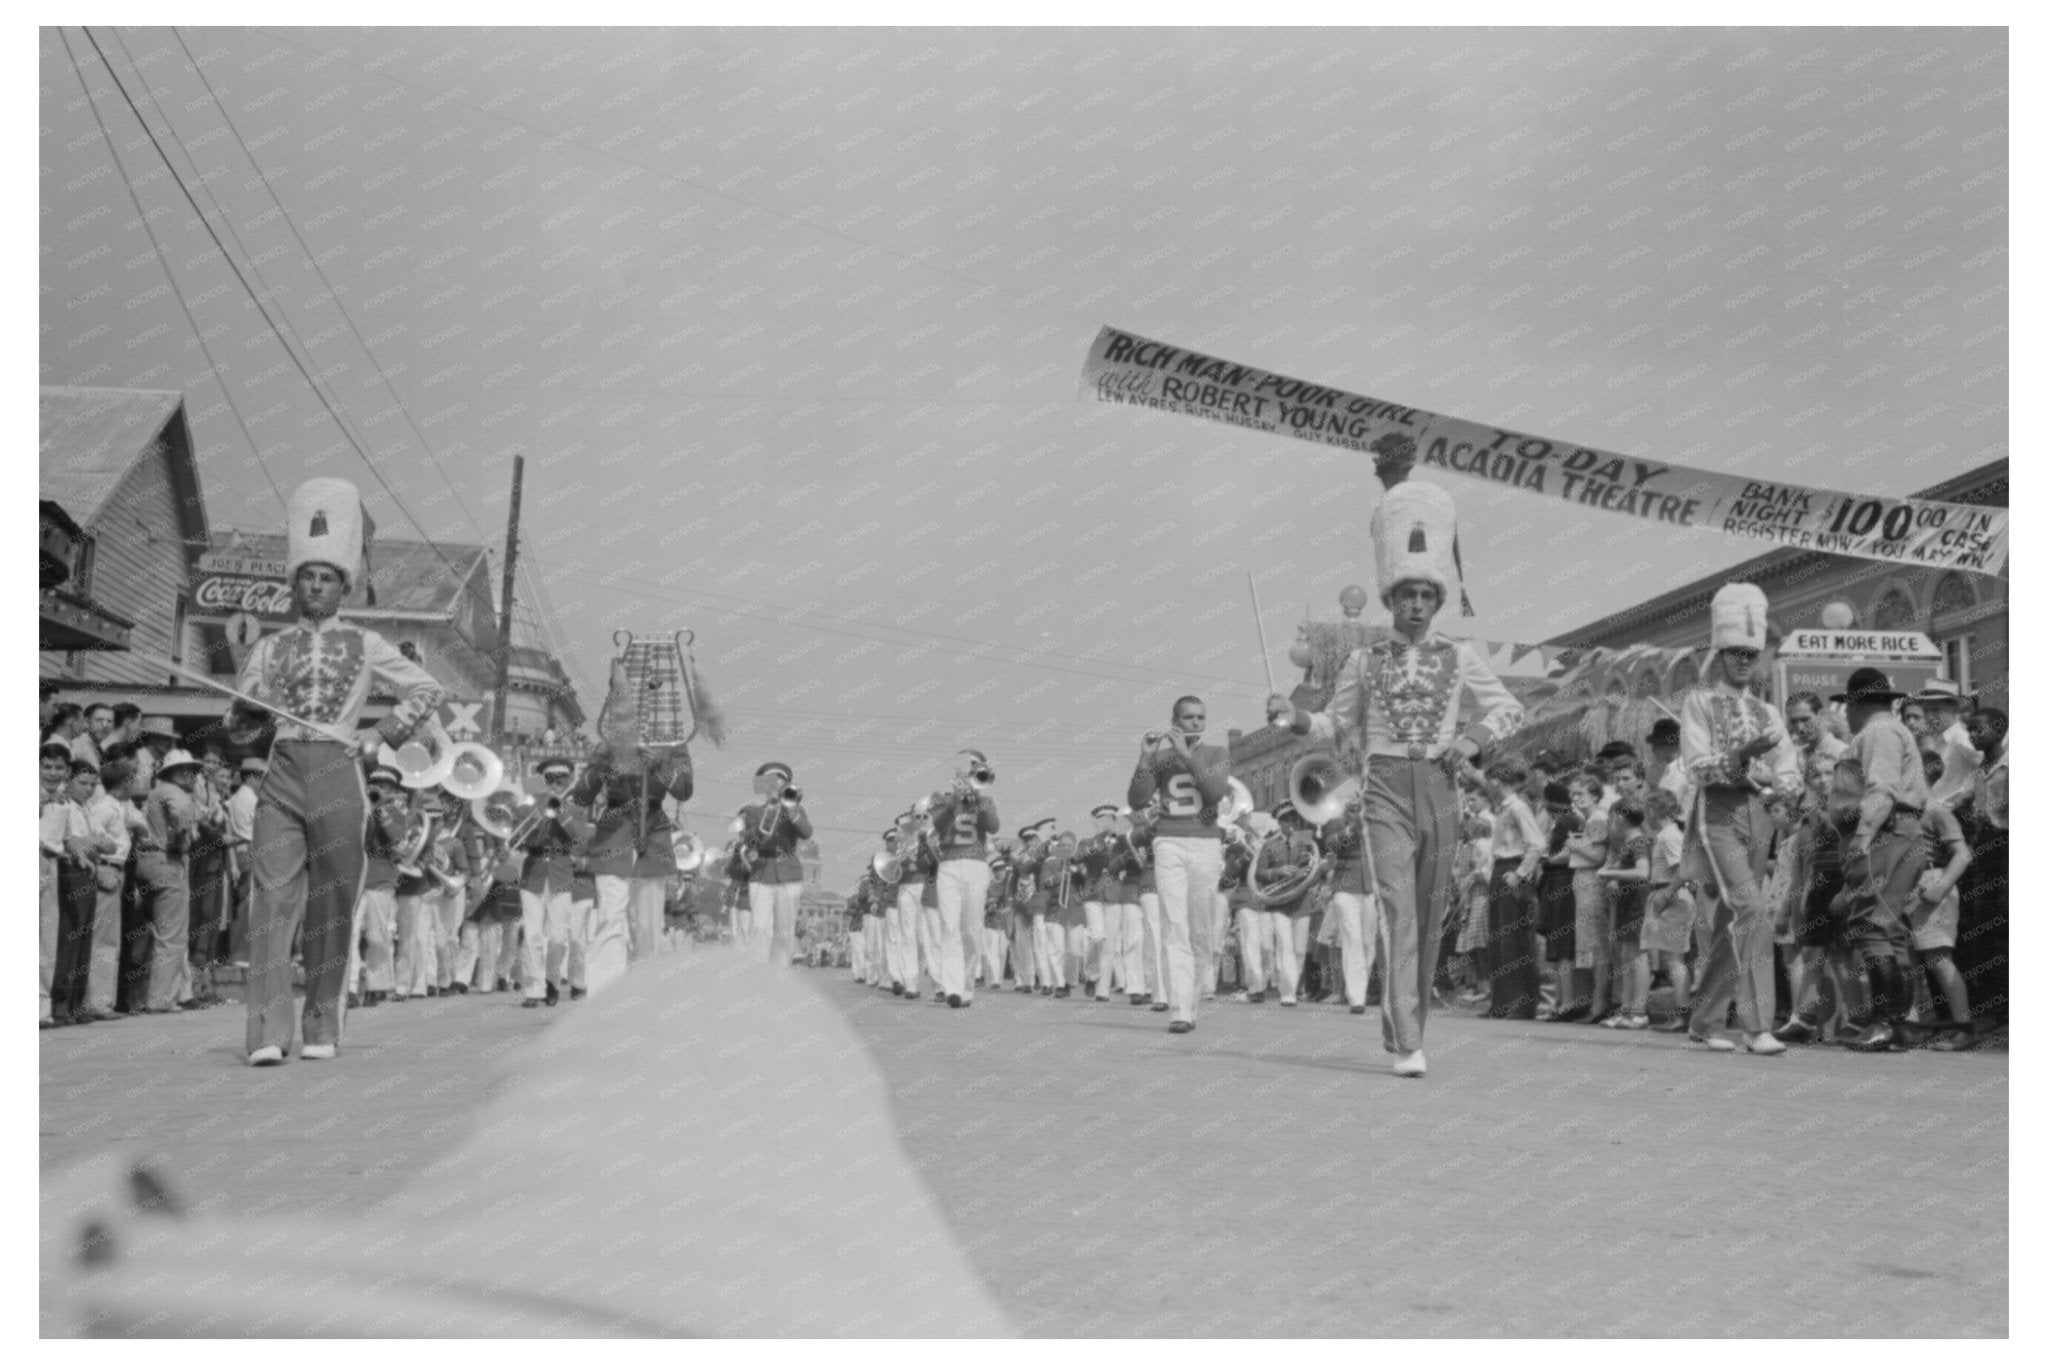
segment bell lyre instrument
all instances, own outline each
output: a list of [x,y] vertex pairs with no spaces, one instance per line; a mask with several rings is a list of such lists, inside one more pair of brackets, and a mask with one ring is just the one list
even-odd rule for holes
[[596,725],[601,740],[610,751],[612,767],[628,774],[637,769],[641,782],[638,840],[645,843],[650,765],[689,745],[701,729],[716,745],[722,745],[725,733],[724,720],[702,685],[689,650],[695,634],[688,630],[661,635],[640,636],[620,629],[613,636],[616,653],[611,663],[608,692]]

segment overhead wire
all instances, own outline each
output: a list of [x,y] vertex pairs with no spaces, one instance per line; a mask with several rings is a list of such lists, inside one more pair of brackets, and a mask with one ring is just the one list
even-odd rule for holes
[[[382,384],[452,495],[479,541],[485,538],[483,530],[457,485],[448,475],[439,456],[396,389],[386,368],[357,325],[341,294],[329,279],[317,255],[304,238],[289,210],[285,207],[268,174],[243,137],[224,101],[220,98],[177,25],[169,28],[227,129],[251,165],[305,259],[323,286],[326,298],[334,304],[345,325],[372,363],[373,372]],[[147,78],[137,69],[138,78],[147,90]],[[164,111],[167,126],[170,122],[168,111]]]
[[144,211],[134,185],[121,161],[109,128],[94,99],[90,85],[68,36],[60,25],[58,31],[66,52],[112,161],[135,210],[136,217],[146,232],[171,290],[208,364],[208,374],[217,383],[238,426],[249,443],[258,468],[277,501],[281,512],[287,508],[286,499],[272,474],[225,377],[226,373],[214,356],[205,331],[198,324],[171,270],[170,261],[157,237],[150,215]]
[[[339,429],[346,443],[354,449],[393,505],[421,533],[423,543],[435,553],[459,588],[467,581],[384,476],[340,410],[291,343],[286,327],[273,317],[261,294],[252,286],[182,176],[89,27],[81,26],[82,34],[91,45],[185,200],[291,361]],[[477,653],[489,658],[492,652],[482,647],[451,617],[449,628]],[[179,288],[173,279],[173,293]]]

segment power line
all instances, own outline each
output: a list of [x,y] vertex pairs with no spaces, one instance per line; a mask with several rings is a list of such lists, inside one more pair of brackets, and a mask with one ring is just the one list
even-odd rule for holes
[[[81,31],[94,50],[184,198],[291,361],[331,417],[346,442],[354,449],[390,500],[447,568],[452,580],[461,585],[465,580],[380,472],[348,422],[288,339],[286,329],[272,316],[261,295],[254,289],[179,173],[154,130],[150,126],[88,26],[81,26]],[[450,629],[479,654],[490,655],[451,618]],[[173,292],[177,292],[176,280],[172,281]]]
[[[223,122],[248,160],[308,263],[322,283],[327,298],[333,302],[343,321],[371,362],[373,371],[389,393],[401,416],[427,453],[480,541],[484,538],[483,530],[457,486],[448,476],[432,446],[397,392],[385,367],[347,309],[341,294],[327,277],[317,254],[312,251],[277,192],[270,177],[247,144],[224,102],[219,97],[176,25],[169,27],[195,74],[222,117]],[[138,77],[147,89],[147,80],[138,70]],[[165,111],[166,124],[171,120]]]
[[286,500],[270,471],[261,449],[253,436],[206,338],[205,332],[197,323],[171,271],[169,259],[156,236],[150,215],[146,213],[120,159],[107,124],[101,114],[67,34],[60,26],[58,31],[90,109],[139,221],[147,234],[171,289],[208,363],[209,373],[220,388],[233,416],[249,443],[259,469],[278,502],[281,513],[287,506]]

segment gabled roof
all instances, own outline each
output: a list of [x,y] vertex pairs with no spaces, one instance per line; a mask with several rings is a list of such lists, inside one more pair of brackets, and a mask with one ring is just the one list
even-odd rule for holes
[[88,527],[139,459],[161,435],[166,441],[173,485],[189,545],[201,543],[208,532],[182,393],[170,391],[44,386],[40,391],[39,496],[59,504],[82,527]]
[[[375,609],[349,607],[349,611],[416,612],[445,615],[454,612],[466,592],[474,592],[490,604],[489,563],[486,548],[480,545],[400,539],[378,534],[370,546],[371,582],[375,591]],[[213,534],[211,548],[215,553],[225,552],[233,540],[251,557],[283,560],[287,551],[286,537],[280,534],[224,531]]]

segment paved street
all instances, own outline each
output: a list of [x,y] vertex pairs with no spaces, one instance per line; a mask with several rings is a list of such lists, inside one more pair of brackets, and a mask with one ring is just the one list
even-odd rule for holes
[[[1665,1035],[1441,1017],[1432,1020],[1427,1081],[1398,1081],[1378,1045],[1378,1019],[1324,1007],[1210,1005],[1192,1036],[1168,1037],[1162,1015],[1126,1006],[986,993],[963,1013],[855,987],[842,972],[801,972],[866,1038],[889,1082],[903,1143],[996,1295],[1028,1333],[1051,1336],[2002,1335],[2007,1329],[2008,1066],[2005,1053],[1860,1057],[1825,1048],[1774,1059],[1700,1053]],[[242,1065],[240,1008],[41,1034],[42,1166],[116,1145],[149,1152],[198,1210],[347,1217],[393,1195],[459,1136],[535,1035],[578,1006],[525,1012],[504,996],[466,996],[355,1013],[342,1059],[261,1074]]]

